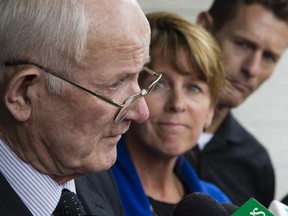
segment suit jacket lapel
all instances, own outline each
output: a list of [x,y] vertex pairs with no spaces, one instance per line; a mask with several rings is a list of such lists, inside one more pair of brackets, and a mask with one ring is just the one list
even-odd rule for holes
[[0,173],[0,215],[11,216],[19,215],[24,216],[33,216],[32,214],[24,204],[20,198],[17,194],[12,188],[1,172]]
[[76,182],[76,188],[77,194],[81,202],[84,207],[87,214],[101,216],[123,216],[123,210],[121,206],[117,188],[111,170],[98,173],[91,174],[87,176],[76,179],[75,184]]

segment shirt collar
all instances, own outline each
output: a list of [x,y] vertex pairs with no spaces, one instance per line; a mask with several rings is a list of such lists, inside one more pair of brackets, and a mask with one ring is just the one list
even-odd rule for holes
[[9,183],[13,189],[18,195],[33,215],[51,215],[56,207],[60,198],[62,190],[65,188],[75,193],[76,192],[74,180],[71,180],[61,185],[57,184],[52,178],[47,175],[36,170],[31,165],[24,162],[0,139],[0,170]]

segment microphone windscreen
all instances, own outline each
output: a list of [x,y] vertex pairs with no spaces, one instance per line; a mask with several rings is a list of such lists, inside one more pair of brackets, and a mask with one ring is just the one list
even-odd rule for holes
[[288,216],[288,206],[279,201],[275,200],[274,200],[270,203],[269,207],[269,211],[271,211],[274,215],[279,216]]
[[233,204],[227,203],[223,203],[221,204],[228,213],[230,215],[231,215],[240,208],[239,207],[239,206]]
[[188,195],[183,198],[178,204],[174,211],[173,216],[229,216],[229,215],[224,208],[220,203],[210,196],[206,194],[198,192],[196,192]]

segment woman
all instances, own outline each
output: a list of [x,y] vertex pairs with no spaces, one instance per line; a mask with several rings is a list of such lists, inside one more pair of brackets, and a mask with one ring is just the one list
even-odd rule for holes
[[[225,71],[221,60],[219,48],[211,37],[202,29],[194,25],[177,15],[171,13],[159,12],[146,15],[151,27],[151,42],[150,49],[151,61],[148,66],[153,70],[162,74],[162,78],[146,99],[150,114],[149,119],[141,124],[133,123],[124,137],[118,144],[118,158],[116,163],[112,168],[118,187],[125,215],[154,215],[163,216],[172,215],[176,204],[187,194],[196,191],[207,193],[221,202],[229,202],[228,198],[214,185],[200,181],[193,169],[182,155],[194,146],[201,133],[211,122],[213,115],[213,109],[219,92],[225,81]],[[139,83],[147,82],[140,78]]]

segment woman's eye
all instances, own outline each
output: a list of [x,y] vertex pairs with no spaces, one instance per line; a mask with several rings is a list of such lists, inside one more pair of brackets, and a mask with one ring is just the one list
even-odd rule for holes
[[165,80],[158,80],[160,81],[156,84],[155,89],[156,90],[165,90],[166,91],[170,89],[170,86],[167,81],[166,83]]
[[155,89],[163,88],[164,87],[164,83],[163,83],[160,81],[156,84]]
[[196,93],[201,92],[201,88],[196,85],[192,84],[194,85],[189,85],[187,88],[189,92],[191,92]]

